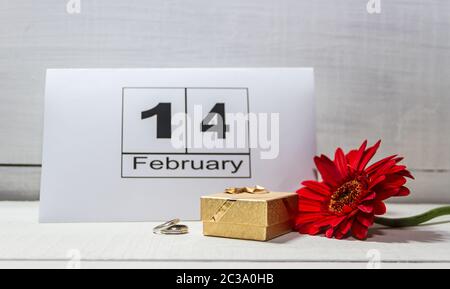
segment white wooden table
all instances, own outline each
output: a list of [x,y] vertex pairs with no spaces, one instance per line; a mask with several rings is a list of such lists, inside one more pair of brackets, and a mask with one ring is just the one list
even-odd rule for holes
[[[322,237],[314,237],[291,233],[266,243],[260,242],[204,237],[201,232],[201,224],[197,222],[186,222],[192,230],[190,234],[182,236],[164,236],[152,234],[152,229],[157,223],[68,224],[38,224],[38,202],[0,202],[0,268],[46,267],[57,268],[95,268],[99,267],[142,268],[312,268],[321,267],[356,268],[379,267],[383,268],[400,267],[420,268],[425,267],[450,268],[450,217],[442,217],[424,226],[406,229],[390,229],[375,227],[371,230],[371,238],[366,241],[358,241],[354,239],[340,240],[332,240]],[[402,217],[422,212],[437,205],[403,205],[393,204],[389,206],[389,217]]]

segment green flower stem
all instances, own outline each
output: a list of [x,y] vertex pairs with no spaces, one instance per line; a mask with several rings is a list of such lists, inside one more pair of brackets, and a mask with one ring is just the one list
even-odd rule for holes
[[429,211],[422,214],[410,217],[404,218],[398,218],[394,219],[378,217],[375,218],[375,223],[386,226],[391,227],[405,227],[416,226],[438,217],[446,215],[450,215],[450,206],[443,206],[445,207],[440,207]]

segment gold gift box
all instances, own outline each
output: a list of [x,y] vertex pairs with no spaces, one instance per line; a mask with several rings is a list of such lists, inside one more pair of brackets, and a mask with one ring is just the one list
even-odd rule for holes
[[292,231],[294,224],[294,220],[297,210],[297,194],[293,193],[283,193],[271,192],[264,194],[254,194],[246,193],[230,195],[232,194],[221,193],[201,198],[201,218],[203,222],[203,234],[206,236],[212,236],[263,241],[269,240]]

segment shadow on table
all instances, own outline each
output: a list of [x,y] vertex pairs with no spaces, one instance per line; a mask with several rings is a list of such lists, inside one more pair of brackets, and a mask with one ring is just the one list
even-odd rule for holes
[[397,228],[375,227],[369,230],[368,242],[385,243],[409,243],[413,242],[426,243],[445,242],[448,241],[448,237],[447,237],[440,232],[435,230],[424,229],[425,226],[418,227],[402,228]]
[[[450,223],[449,221],[445,221],[441,222],[434,222],[414,227],[404,228],[392,228],[377,226],[372,227],[369,231],[368,239],[364,242],[385,243],[409,243],[413,242],[424,243],[428,243],[445,242],[449,241],[448,234],[445,235],[441,232],[427,228],[428,226]],[[303,236],[295,232],[292,232],[269,241],[269,243],[280,244],[288,243]],[[345,241],[360,241],[351,237],[349,238],[343,240]],[[326,238],[322,235],[318,235],[317,238]]]
[[300,234],[296,232],[291,232],[293,233],[289,233],[276,238],[272,240],[268,241],[268,243],[281,244],[288,243],[293,240],[296,239],[300,238],[301,236]]

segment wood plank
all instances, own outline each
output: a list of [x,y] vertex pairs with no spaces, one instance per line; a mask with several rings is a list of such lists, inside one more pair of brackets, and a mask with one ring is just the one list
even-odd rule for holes
[[[0,200],[38,200],[40,187],[40,174],[41,168],[37,167],[0,167]],[[411,203],[420,203],[424,202],[439,203],[450,203],[450,194],[448,190],[450,187],[450,172],[428,171],[412,171],[417,180],[409,181],[408,186],[413,193],[407,198],[398,198],[390,202]]]
[[277,1],[271,0],[187,1],[177,2],[136,0],[125,4],[119,0],[97,1],[83,1],[81,15],[68,15],[65,10],[65,2],[21,0],[0,2],[0,163],[40,164],[41,158],[41,144],[45,69],[49,67],[129,67],[314,66],[316,70],[319,151],[329,153],[338,145],[349,148],[359,144],[365,137],[371,140],[384,139],[384,153],[400,153],[406,156],[410,166],[416,169],[450,170],[450,99],[447,94],[450,89],[450,18],[448,14],[450,2],[445,0],[429,0],[426,4],[419,0],[384,1],[381,15],[369,15],[366,11],[366,1],[348,0],[338,4],[332,0],[295,0]]
[[39,199],[40,181],[40,176],[41,168],[37,167],[4,167],[0,166],[0,200],[21,201],[31,201]]
[[[447,266],[450,262],[450,217],[443,217],[425,226],[403,229],[389,229],[378,227],[372,228],[368,241],[336,240],[318,236],[308,236],[292,233],[268,242],[260,242],[207,237],[202,236],[200,222],[187,222],[191,230],[190,234],[181,236],[170,236],[154,235],[151,230],[157,223],[97,224],[38,224],[38,202],[0,202],[0,266],[37,266],[36,261],[44,261],[43,266],[65,266],[71,261],[80,261],[82,266],[118,267],[123,266],[153,266],[157,263],[168,266],[179,266],[185,263],[193,267],[201,267],[207,264],[212,266],[226,264],[240,266],[257,263],[262,265],[275,263],[282,267],[293,266],[333,266],[337,264],[351,264],[346,266],[367,266],[369,261],[379,260],[387,267],[397,264],[423,264],[423,266]],[[435,205],[404,205],[392,204],[388,209],[390,217],[399,217],[413,215],[437,206]]]
[[423,203],[443,203],[450,204],[450,171],[444,171],[440,172],[432,171],[412,171],[416,179],[412,181],[409,181],[408,186],[412,192],[411,195],[405,198],[399,198],[394,201],[396,202]]

